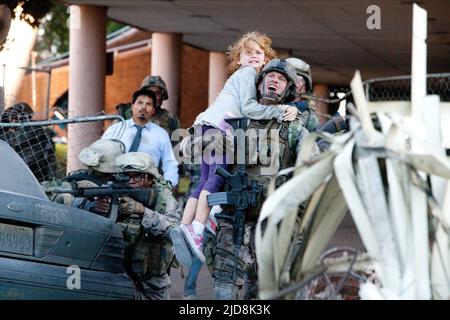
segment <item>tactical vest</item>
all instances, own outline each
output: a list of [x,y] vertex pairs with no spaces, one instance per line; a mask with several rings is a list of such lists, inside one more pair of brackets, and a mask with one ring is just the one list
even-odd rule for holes
[[[151,196],[149,204],[149,208],[150,208],[155,211],[163,214],[166,210],[167,206],[167,201],[163,196],[164,192],[164,188],[165,189],[173,190],[169,182],[165,180],[159,180],[155,183],[154,187],[155,193]],[[153,208],[150,206],[154,206]]]
[[[123,233],[126,244],[126,264],[131,267],[134,273],[139,276],[148,275],[160,276],[167,273],[174,258],[172,244],[166,240],[159,238],[155,238],[145,232],[141,224],[142,217],[135,215],[131,215],[126,217],[119,217],[117,224]],[[149,202],[146,207],[161,214],[165,213],[167,205],[167,201],[163,196],[163,188],[171,188],[167,181],[156,181],[153,187]]]
[[286,168],[295,163],[295,145],[292,143],[297,132],[293,132],[293,128],[290,127],[290,122],[284,122],[280,123],[274,120],[251,120],[249,124],[246,132],[248,139],[248,144],[246,149],[246,169],[248,176],[249,183],[254,180],[262,186],[263,190],[256,207],[248,210],[247,215],[247,220],[253,220],[258,218],[262,204],[267,197],[268,187],[271,180],[280,170]]

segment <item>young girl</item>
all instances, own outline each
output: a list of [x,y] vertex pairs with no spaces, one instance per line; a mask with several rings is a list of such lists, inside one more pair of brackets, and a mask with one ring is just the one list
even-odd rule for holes
[[[230,62],[227,68],[227,72],[230,76],[226,82],[222,90],[212,105],[202,113],[198,115],[194,123],[195,130],[201,130],[202,136],[205,132],[214,134],[214,130],[224,132],[227,127],[224,119],[231,117],[245,117],[257,120],[266,119],[278,119],[282,121],[293,121],[297,114],[297,108],[285,105],[269,106],[258,104],[256,100],[257,93],[255,83],[256,75],[268,61],[276,57],[275,51],[271,47],[272,40],[264,34],[257,32],[249,32],[241,37],[236,43],[229,47],[228,58]],[[207,161],[202,157],[200,182],[197,189],[193,191],[188,200],[185,207],[180,227],[171,233],[175,252],[180,263],[186,266],[190,264],[189,253],[181,236],[182,233],[189,244],[193,253],[204,263],[205,259],[202,249],[203,234],[210,210],[207,201],[207,195],[220,191],[224,184],[224,179],[214,173],[217,166],[226,167],[225,160],[225,154],[218,155],[211,154],[219,161]]]

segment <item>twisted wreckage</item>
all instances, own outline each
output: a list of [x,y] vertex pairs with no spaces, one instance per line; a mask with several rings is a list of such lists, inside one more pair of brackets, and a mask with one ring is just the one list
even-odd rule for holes
[[[299,156],[291,179],[272,193],[264,204],[257,226],[256,243],[259,270],[260,298],[335,298],[348,278],[356,279],[359,284],[359,297],[365,299],[450,299],[450,162],[442,142],[443,133],[441,126],[449,117],[450,103],[440,103],[439,95],[426,96],[426,11],[414,5],[413,56],[412,69],[411,101],[381,102],[369,102],[365,96],[359,72],[355,74],[351,87],[357,108],[351,120],[350,131],[338,137],[321,136],[332,143],[331,148],[317,159],[311,160],[306,157],[313,141],[320,135],[313,134]],[[345,249],[346,254],[333,258],[320,257],[349,209],[366,251],[365,253]],[[325,276],[325,289],[318,293],[317,281],[321,276]],[[378,281],[366,281],[367,271],[372,268]],[[340,276],[337,284],[330,281],[332,274]],[[301,204],[306,206],[300,215],[299,208]]]

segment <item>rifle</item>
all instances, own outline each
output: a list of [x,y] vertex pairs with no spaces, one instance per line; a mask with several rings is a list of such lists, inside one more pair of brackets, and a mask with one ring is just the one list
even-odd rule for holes
[[[236,172],[232,174],[221,167],[216,168],[215,173],[225,179],[229,190],[225,192],[219,192],[207,195],[208,206],[221,205],[229,205],[235,207],[235,212],[232,216],[225,214],[216,214],[217,218],[226,220],[232,223],[234,232],[233,236],[235,261],[232,278],[235,282],[239,251],[244,239],[245,229],[245,221],[246,213],[248,208],[257,206],[257,201],[262,191],[262,186],[255,181],[248,182],[248,177],[245,164],[238,164]],[[247,118],[231,118],[225,120],[232,126],[234,130],[241,129],[245,132],[247,128]],[[234,136],[236,146],[237,146],[236,135]]]
[[111,197],[111,205],[107,217],[116,222],[118,215],[118,209],[119,199],[122,197],[129,197],[147,206],[148,206],[151,197],[152,189],[150,188],[142,188],[138,189],[132,188],[128,185],[129,179],[127,176],[118,174],[113,177],[107,186],[97,187],[81,188],[77,187],[75,180],[71,181],[72,189],[56,189],[55,193],[67,193],[72,194],[76,197],[88,198],[103,197]]

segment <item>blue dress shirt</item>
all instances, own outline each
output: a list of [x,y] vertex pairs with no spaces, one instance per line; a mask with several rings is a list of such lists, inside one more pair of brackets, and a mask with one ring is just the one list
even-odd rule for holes
[[[150,155],[154,160],[158,164],[162,163],[162,168],[165,179],[171,182],[173,186],[177,186],[179,177],[178,172],[178,163],[173,152],[171,142],[168,133],[161,127],[151,122],[148,122],[142,131],[141,141],[139,145],[138,152],[144,152]],[[128,151],[137,132],[137,128],[133,119],[125,120],[126,127],[122,137],[118,136],[120,131],[121,123],[116,123],[110,126],[105,132],[102,137],[102,139],[120,139],[123,143]]]

